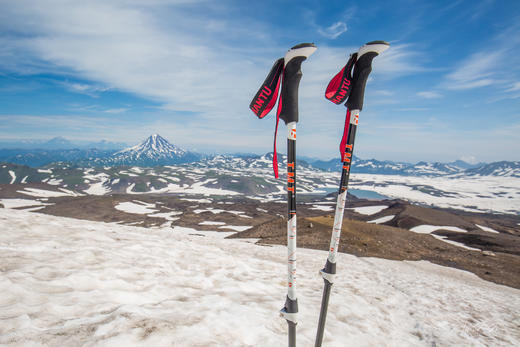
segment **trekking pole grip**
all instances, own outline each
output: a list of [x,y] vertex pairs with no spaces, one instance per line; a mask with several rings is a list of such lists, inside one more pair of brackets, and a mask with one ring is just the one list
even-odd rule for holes
[[374,41],[368,43],[360,49],[354,70],[353,77],[354,84],[346,104],[349,110],[362,110],[363,106],[365,89],[368,77],[372,69],[372,61],[379,53],[388,48],[389,44],[384,41]]
[[291,122],[298,122],[298,94],[299,84],[302,76],[301,65],[316,49],[315,45],[311,43],[302,43],[291,48],[284,57],[285,63],[281,94],[281,106],[280,117],[287,124]]

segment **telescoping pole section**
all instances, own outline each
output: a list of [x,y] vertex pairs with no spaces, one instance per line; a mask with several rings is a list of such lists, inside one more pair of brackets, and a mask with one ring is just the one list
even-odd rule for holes
[[287,231],[288,239],[288,288],[285,304],[281,311],[281,315],[288,321],[289,334],[288,339],[290,347],[296,347],[296,330],[298,307],[296,291],[296,236],[297,234],[296,225],[296,124],[298,121],[298,90],[300,81],[302,76],[301,67],[302,62],[315,52],[316,46],[311,43],[304,43],[292,47],[286,54],[284,58],[284,68],[281,93],[279,107],[279,118],[284,120],[287,126],[288,131],[287,150],[287,169],[288,213]]
[[324,288],[315,346],[321,346],[326,319],[331,288],[334,281],[334,276],[336,272],[336,258],[340,240],[342,225],[345,204],[346,202],[349,177],[354,145],[355,135],[358,123],[359,110],[355,110],[351,112],[347,110],[350,114],[350,120],[347,141],[345,147],[345,151],[340,182],[340,186],[337,199],[333,228],[329,250],[329,254],[324,268],[320,272],[324,280]]
[[388,48],[389,44],[383,41],[373,41],[362,46],[357,53],[353,74],[350,93],[346,102],[348,127],[347,138],[343,149],[344,153],[342,158],[342,172],[338,194],[333,228],[329,250],[329,252],[325,266],[320,272],[324,280],[324,289],[323,293],[317,332],[315,343],[315,347],[320,347],[322,344],[330,294],[336,271],[336,259],[340,240],[344,210],[345,203],[347,198],[347,193],[350,171],[353,155],[355,136],[359,118],[359,114],[363,107],[364,95],[367,80],[372,68],[371,67],[372,60],[379,54]]
[[296,278],[296,242],[297,232],[296,209],[296,122],[292,122],[287,125],[287,180],[288,202],[287,243],[288,265],[288,276],[287,280],[288,286],[287,298],[282,312],[283,317],[287,320],[289,329],[289,346],[295,346],[295,341],[298,306],[296,294],[296,288],[295,284]]

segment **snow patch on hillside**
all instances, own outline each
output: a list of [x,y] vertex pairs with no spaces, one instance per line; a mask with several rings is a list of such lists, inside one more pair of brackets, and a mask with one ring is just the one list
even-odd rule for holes
[[365,215],[372,215],[378,213],[387,208],[389,207],[385,205],[379,205],[375,206],[366,206],[364,207],[348,208],[353,210],[357,213]]
[[0,199],[0,203],[4,206],[4,208],[10,209],[17,208],[29,207],[40,206],[55,205],[52,203],[44,203],[40,201],[36,200],[24,199]]
[[474,224],[478,227],[484,231],[494,233],[499,233],[499,232],[489,227],[478,225],[480,224]]
[[16,175],[14,171],[10,170],[8,172],[11,177],[11,180],[9,184],[13,184],[14,183],[16,179]]
[[80,196],[80,194],[75,193],[71,191],[69,191],[65,189],[60,189],[60,191],[52,191],[28,187],[23,190],[17,192],[22,194],[37,197],[53,197],[74,196]]
[[481,249],[471,247],[467,246],[463,243],[451,240],[450,240],[445,236],[433,234],[432,233],[437,230],[446,230],[450,231],[466,233],[467,230],[452,226],[442,226],[424,225],[420,225],[410,229],[410,231],[423,234],[429,234],[437,239],[455,246],[475,251],[481,251]]
[[388,222],[394,219],[395,215],[387,215],[389,216],[384,216],[380,218],[373,220],[367,222],[367,223],[371,223],[380,224]]
[[158,212],[158,210],[154,209],[155,205],[152,206],[140,204],[132,202],[121,202],[123,203],[118,203],[114,208],[120,211],[127,212],[125,213],[140,214],[145,214]]

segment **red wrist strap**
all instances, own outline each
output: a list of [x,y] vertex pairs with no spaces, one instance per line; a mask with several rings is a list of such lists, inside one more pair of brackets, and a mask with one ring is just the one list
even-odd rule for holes
[[[263,118],[270,112],[276,103],[278,95],[281,80],[283,79],[284,63],[284,58],[279,58],[274,64],[266,79],[250,104],[250,108],[258,118]],[[276,147],[276,140],[279,121],[279,116],[281,111],[282,99],[281,96],[278,105],[276,120],[274,139],[273,167],[275,178],[278,178],[278,165]]]
[[[333,103],[338,104],[345,102],[350,94],[352,86],[352,71],[357,59],[357,53],[353,53],[350,57],[347,63],[338,74],[335,75],[328,85],[324,96]],[[346,147],[350,122],[350,110],[347,109],[343,134],[340,146],[341,160],[344,161]]]

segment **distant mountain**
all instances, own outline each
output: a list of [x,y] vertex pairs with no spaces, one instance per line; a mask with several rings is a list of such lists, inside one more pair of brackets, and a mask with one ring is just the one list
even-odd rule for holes
[[459,159],[452,162],[448,163],[449,165],[453,166],[466,170],[466,169],[475,168],[487,164],[482,162],[478,163],[471,164]]
[[[354,155],[352,163],[352,172],[357,173],[384,174],[406,175],[407,174],[406,170],[412,166],[411,164],[388,161],[381,161],[374,159],[364,160]],[[338,157],[327,161],[316,161],[312,163],[313,166],[326,171],[341,171],[341,163]]]
[[463,171],[461,168],[448,164],[436,162],[432,163],[424,162],[420,162],[404,169],[404,172],[410,175],[416,176],[425,175],[430,175],[434,176],[447,175],[459,173]]
[[471,176],[475,175],[486,176],[495,176],[516,177],[520,177],[520,161],[513,161],[515,162],[507,161],[501,161],[483,165],[479,167],[466,170],[464,174]]
[[192,152],[189,152],[170,143],[164,138],[155,133],[138,145],[118,151],[108,158],[105,158],[96,162],[105,165],[124,165],[147,166],[169,165],[193,162],[200,159],[200,155]]
[[[237,156],[219,155],[203,159],[193,164],[195,166],[203,168],[228,169],[230,170],[249,169],[267,169],[272,170],[273,154],[275,152],[270,152],[263,155],[256,155],[254,154]],[[277,158],[279,165],[279,172],[285,172],[285,167],[287,163],[287,159],[286,155],[277,152]],[[297,158],[297,166],[301,168],[314,169],[312,166],[305,161]]]
[[80,148],[96,149],[105,150],[120,150],[128,146],[126,145],[128,144],[117,142],[113,142],[105,140],[100,140],[102,141],[94,142],[89,142],[82,144],[80,144]]
[[79,149],[88,149],[111,150],[119,150],[128,146],[124,143],[114,142],[103,140],[95,142],[89,141],[72,141],[60,136],[59,137],[55,137],[49,140],[32,140],[10,141],[4,141],[0,142],[0,149],[41,150],[56,150]]
[[55,137],[41,144],[40,148],[45,149],[53,150],[58,149],[70,149],[75,147],[73,143],[65,138],[63,137]]
[[[215,169],[219,168],[232,170],[247,169],[272,169],[273,152],[262,155],[242,153],[226,155],[204,155],[188,151],[174,145],[159,135],[155,134],[149,137],[139,144],[119,151],[114,150],[124,144],[103,140],[98,142],[82,143],[89,148],[60,149],[61,147],[74,146],[72,142],[62,137],[56,137],[48,141],[42,142],[35,141],[22,142],[26,145],[54,148],[55,149],[0,149],[0,162],[26,165],[32,167],[39,167],[53,163],[62,162],[84,167],[95,166],[138,166],[145,167],[171,165],[189,163],[196,167]],[[459,160],[448,163],[422,161],[414,164],[401,162],[383,161],[372,159],[363,159],[354,155],[351,172],[355,174],[375,174],[413,176],[471,176],[475,175],[490,176],[520,177],[520,161],[504,161],[487,164],[486,163],[472,164]],[[341,163],[338,158],[325,161],[309,157],[297,157],[297,163],[299,167],[311,170],[322,170],[332,172],[341,172]],[[286,156],[279,153],[278,157],[280,173],[285,172]]]
[[68,149],[79,148],[75,144],[63,137],[55,137],[49,140],[30,140],[10,141],[6,141],[0,142],[0,148],[5,149],[23,149],[27,150],[31,149],[48,150],[64,149]]
[[87,150],[81,149],[58,149],[54,150],[36,149],[0,149],[0,162],[12,163],[15,164],[26,165],[30,167],[37,167],[44,166],[51,163],[62,162],[68,162],[88,166],[91,161],[99,160],[108,157],[114,153],[114,150],[105,150],[91,149]]

